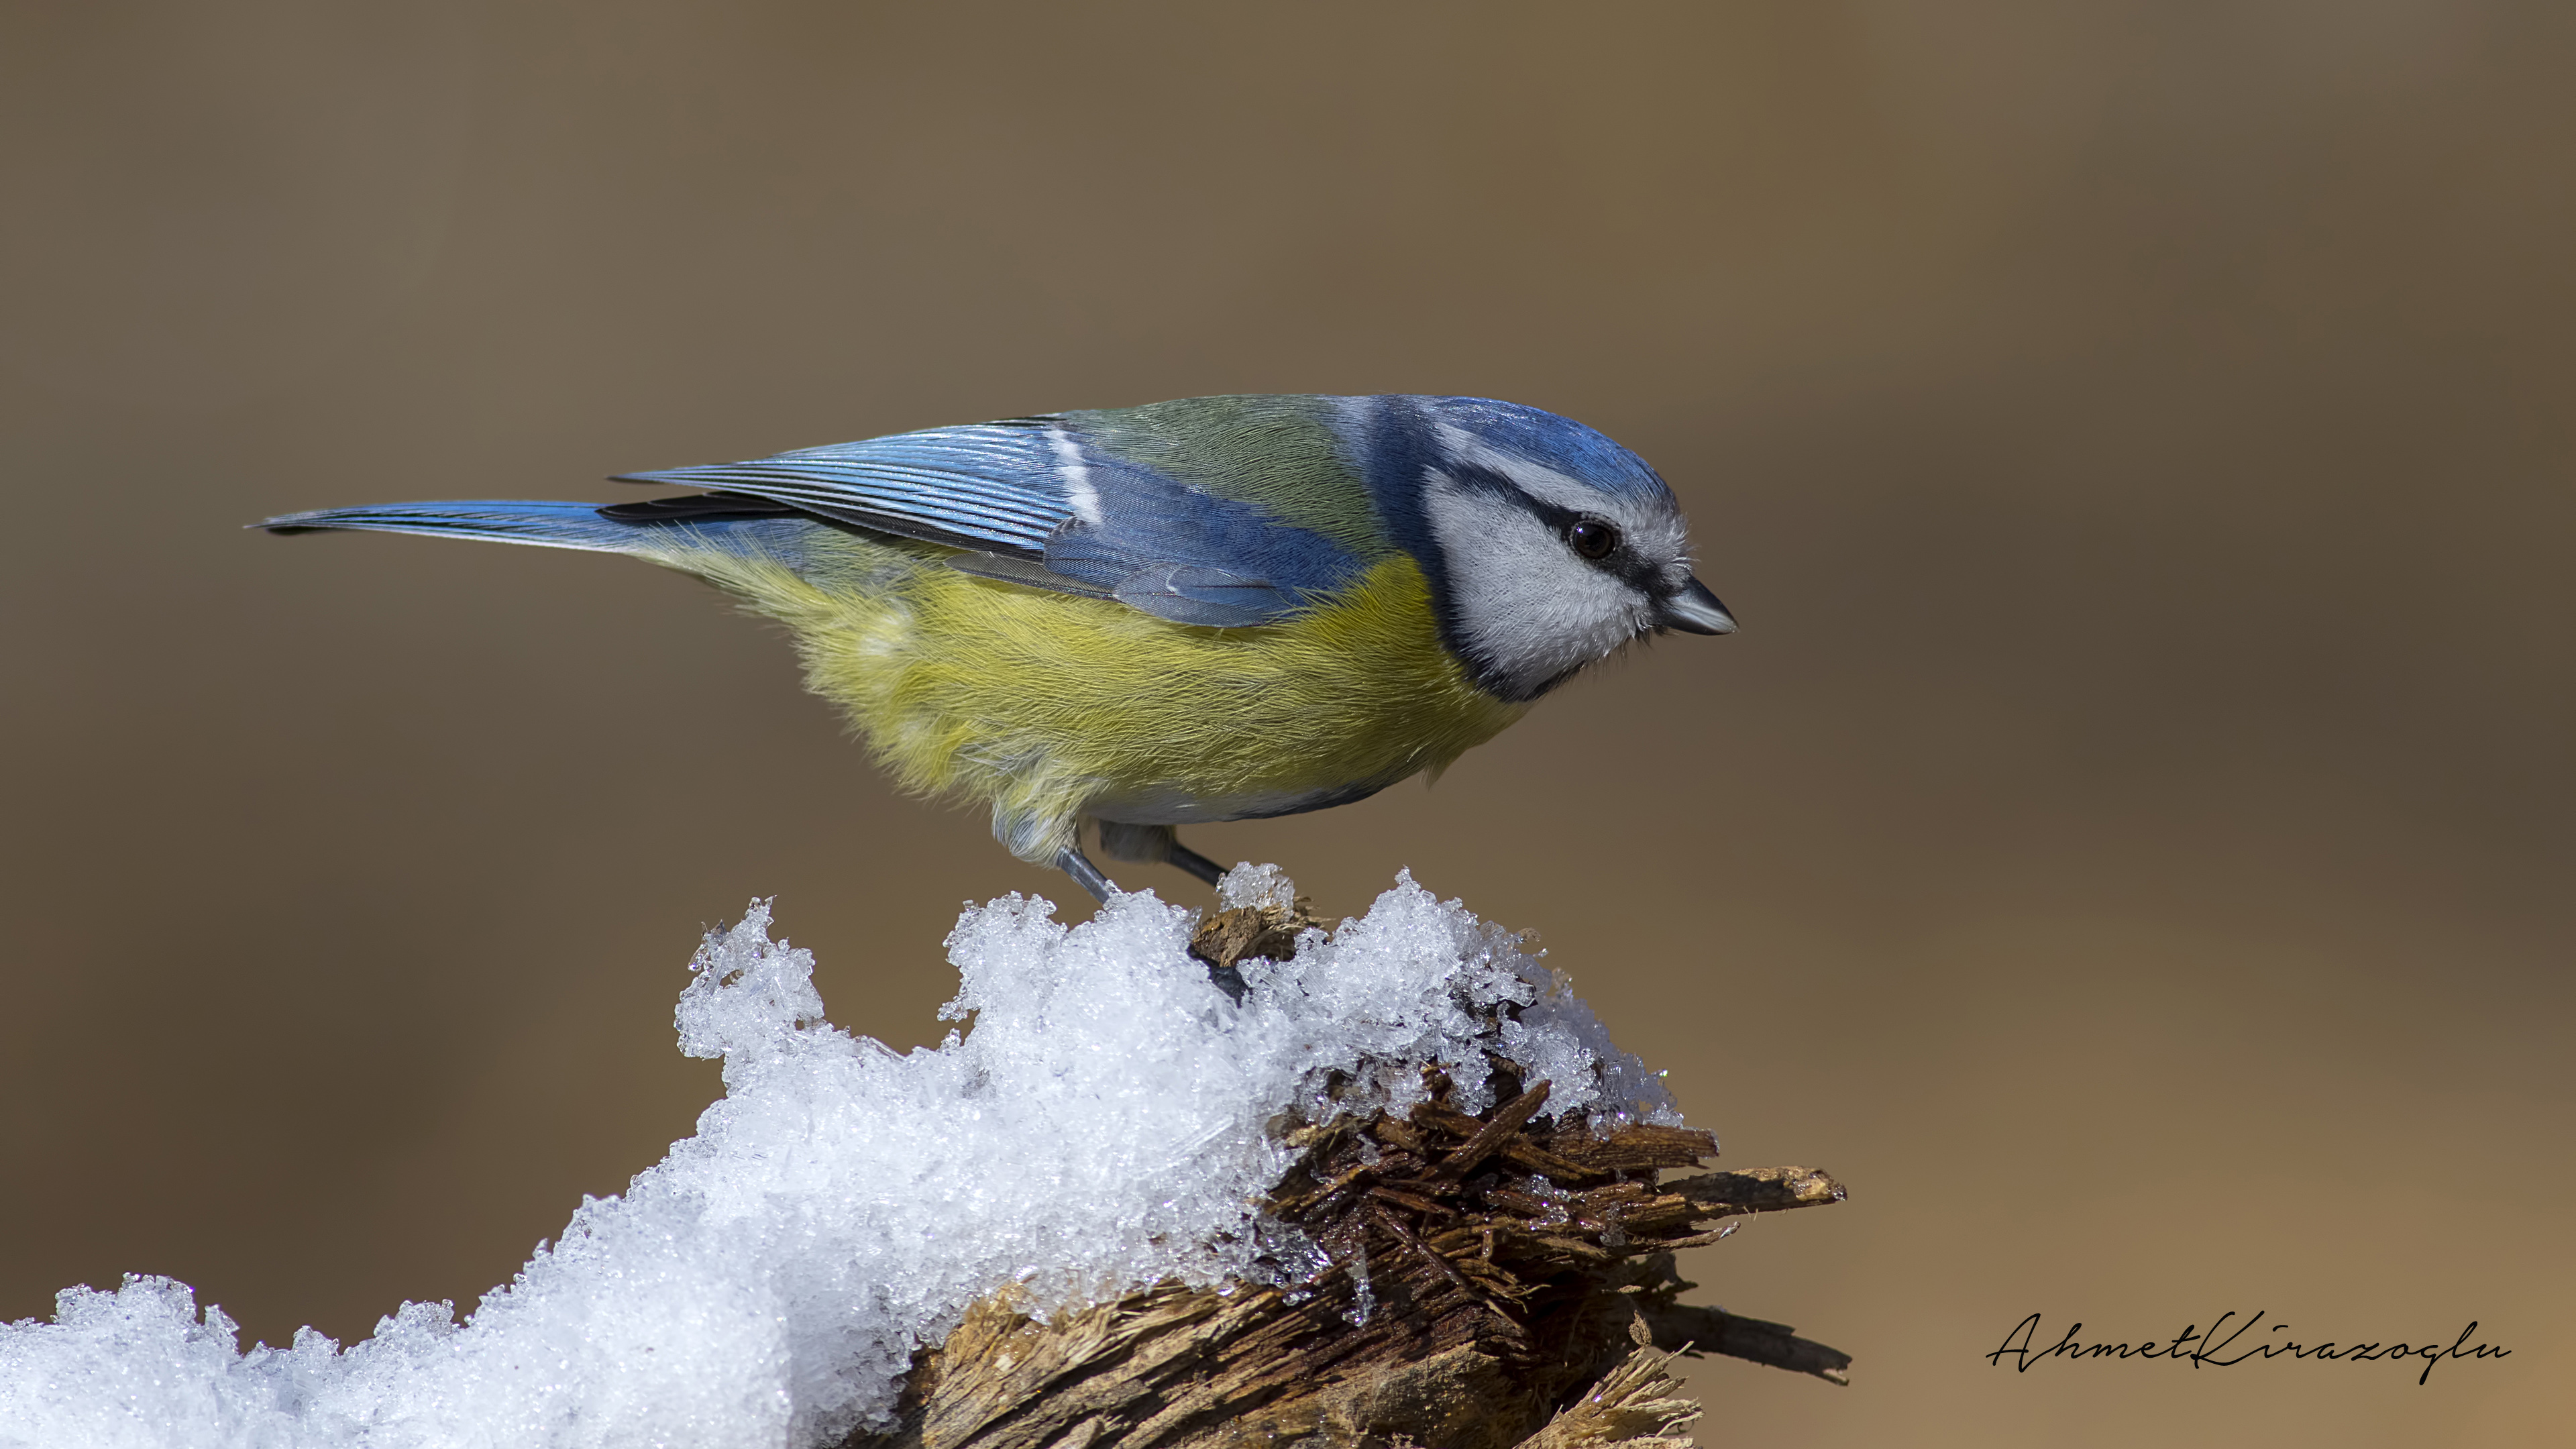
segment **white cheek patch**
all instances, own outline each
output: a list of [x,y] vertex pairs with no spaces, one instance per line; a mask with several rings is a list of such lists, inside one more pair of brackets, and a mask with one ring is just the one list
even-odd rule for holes
[[1653,625],[1652,603],[1641,591],[1572,555],[1552,528],[1509,500],[1459,486],[1436,474],[1425,481],[1427,517],[1445,560],[1452,606],[1463,645],[1474,658],[1500,676],[1515,695],[1525,698],[1576,667],[1601,659]]
[[1097,490],[1088,477],[1088,466],[1079,445],[1064,427],[1054,424],[1048,428],[1045,435],[1058,466],[1060,478],[1067,492],[1069,505],[1076,518],[1095,528],[1102,525],[1102,513]]

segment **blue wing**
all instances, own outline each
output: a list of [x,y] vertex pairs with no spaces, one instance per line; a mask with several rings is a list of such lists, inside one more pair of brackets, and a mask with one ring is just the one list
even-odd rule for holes
[[730,499],[756,500],[845,524],[968,550],[951,562],[962,571],[1067,592],[1108,596],[1174,622],[1222,627],[1261,625],[1299,611],[1355,574],[1360,563],[1347,549],[1309,530],[1284,523],[1251,503],[1219,496],[1101,448],[1068,418],[1042,417],[1003,423],[930,430],[783,454],[761,460],[624,475],[624,480],[707,488],[709,496],[609,508],[609,518],[643,524],[669,515],[656,510],[726,510]]
[[[921,541],[1035,560],[1042,555],[1049,535],[1073,515],[1051,436],[1061,433],[1045,420],[936,429],[790,452],[763,459],[621,475],[619,481],[695,487],[726,496],[764,500],[829,520]],[[607,516],[647,523],[653,505],[617,505]]]
[[1043,558],[1049,571],[1093,586],[1144,612],[1186,624],[1236,628],[1272,622],[1305,609],[1358,573],[1363,563],[1347,549],[1316,532],[1285,523],[1252,503],[1213,495],[1143,466],[1086,449],[1079,514],[1050,537]]

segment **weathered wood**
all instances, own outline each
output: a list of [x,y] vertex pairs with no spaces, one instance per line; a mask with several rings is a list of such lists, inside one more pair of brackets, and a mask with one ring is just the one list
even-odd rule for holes
[[1443,1157],[1429,1175],[1435,1180],[1454,1183],[1466,1176],[1516,1135],[1544,1103],[1552,1084],[1540,1082],[1496,1110],[1459,1148]]
[[1682,1179],[1663,1185],[1664,1191],[1686,1198],[1702,1218],[1820,1205],[1843,1200],[1845,1190],[1824,1173],[1809,1169],[1785,1167],[1714,1173]]
[[[1168,1283],[1033,1322],[1006,1293],[973,1306],[944,1342],[919,1353],[892,1431],[851,1436],[844,1449],[1273,1449],[1290,1440],[1332,1449],[1412,1443],[1446,1449],[1679,1449],[1699,1406],[1680,1396],[1667,1368],[1675,1353],[1718,1353],[1845,1383],[1849,1357],[1767,1321],[1681,1304],[1673,1249],[1714,1239],[1707,1229],[1730,1217],[1841,1201],[1845,1191],[1826,1174],[1803,1166],[1703,1173],[1663,1183],[1663,1172],[1702,1167],[1717,1149],[1706,1132],[1640,1123],[1603,1131],[1535,1121],[1552,1084],[1523,1083],[1498,1061],[1497,1106],[1477,1115],[1458,1109],[1445,1074],[1425,1068],[1426,1099],[1400,1119],[1381,1112],[1285,1129],[1302,1154],[1263,1205],[1272,1221],[1321,1245],[1333,1265],[1310,1282],[1194,1289]],[[1300,912],[1216,912],[1192,948],[1223,973],[1255,955],[1286,952],[1309,920]]]

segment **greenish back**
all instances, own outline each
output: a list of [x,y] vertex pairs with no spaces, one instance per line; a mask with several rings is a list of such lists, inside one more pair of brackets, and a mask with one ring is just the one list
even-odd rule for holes
[[1392,554],[1355,459],[1331,424],[1334,399],[1297,395],[1236,395],[1184,399],[1121,409],[1070,412],[1063,416],[1097,447],[1212,495],[1251,504],[1285,523],[1320,534],[1368,561]]

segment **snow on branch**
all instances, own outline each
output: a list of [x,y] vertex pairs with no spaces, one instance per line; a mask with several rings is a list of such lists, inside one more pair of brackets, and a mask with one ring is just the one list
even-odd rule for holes
[[1696,1412],[1665,1372],[1669,1353],[1693,1346],[1840,1381],[1848,1359],[1779,1325],[1681,1304],[1672,1251],[1722,1236],[1732,1215],[1840,1201],[1842,1188],[1804,1167],[1696,1174],[1716,1143],[1682,1124],[1661,1084],[1518,938],[1402,878],[1362,917],[1325,932],[1275,867],[1242,867],[1206,918],[1139,892],[1076,927],[1016,895],[967,911],[947,942],[962,988],[943,1014],[973,1026],[906,1055],[828,1025],[805,952],[771,939],[767,902],[701,947],[676,1017],[683,1050],[723,1058],[726,1095],[621,1197],[584,1202],[562,1234],[458,1324],[450,1304],[407,1304],[348,1349],[306,1328],[289,1347],[239,1350],[232,1322],[169,1279],[129,1277],[120,1291],[66,1290],[53,1320],[0,1327],[0,1445],[847,1445],[857,1449],[1180,1449],[1284,1438],[1431,1442],[1460,1449],[1666,1443]]

